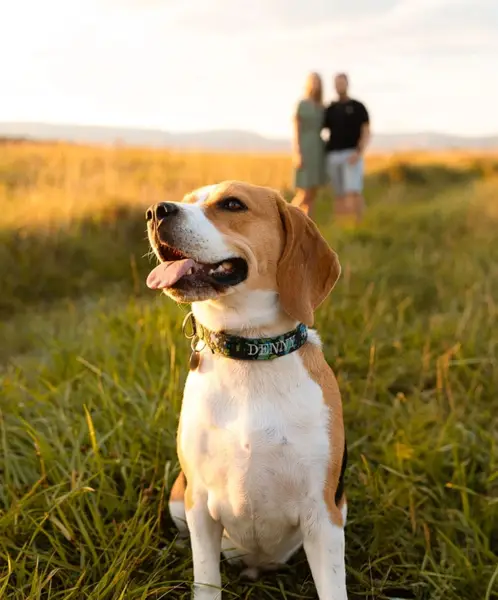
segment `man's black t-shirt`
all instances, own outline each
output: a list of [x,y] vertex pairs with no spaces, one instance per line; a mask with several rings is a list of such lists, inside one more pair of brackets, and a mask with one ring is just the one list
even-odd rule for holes
[[326,151],[329,152],[333,151],[357,148],[360,139],[362,126],[369,121],[369,116],[366,108],[361,102],[352,99],[343,102],[339,101],[332,102],[327,108],[324,113],[324,117],[323,128],[329,130],[330,136],[326,144]]

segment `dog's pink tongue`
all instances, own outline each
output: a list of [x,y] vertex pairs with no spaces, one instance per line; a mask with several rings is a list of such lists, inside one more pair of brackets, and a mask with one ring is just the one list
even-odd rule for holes
[[147,286],[152,289],[162,289],[170,287],[174,284],[189,271],[190,268],[194,267],[195,263],[192,259],[185,259],[169,262],[163,262],[151,271],[147,279]]

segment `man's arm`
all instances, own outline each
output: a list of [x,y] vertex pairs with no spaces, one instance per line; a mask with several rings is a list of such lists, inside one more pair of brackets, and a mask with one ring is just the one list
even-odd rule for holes
[[361,128],[360,137],[357,148],[359,153],[363,154],[370,140],[371,135],[370,126],[370,120],[368,112],[365,106],[362,104],[362,110],[363,116]]
[[351,155],[348,160],[349,164],[355,165],[359,161],[363,154],[367,146],[370,139],[370,122],[368,113],[366,107],[360,103],[360,109],[361,113],[360,117],[361,121],[360,136],[355,151]]
[[361,125],[361,130],[360,137],[357,148],[359,153],[363,154],[370,140],[371,136],[370,129],[370,125],[369,120]]

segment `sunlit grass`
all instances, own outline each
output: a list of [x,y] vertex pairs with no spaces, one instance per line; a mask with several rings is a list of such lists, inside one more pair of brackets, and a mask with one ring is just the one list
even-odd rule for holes
[[[178,197],[192,187],[227,178],[246,179],[284,189],[290,186],[290,163],[287,157],[202,156],[141,150],[111,150],[70,147],[8,147],[0,159],[1,202],[0,393],[0,599],[98,600],[188,598],[192,571],[190,553],[172,548],[175,532],[164,506],[177,469],[175,433],[189,346],[179,330],[186,309],[146,289],[143,281],[149,268],[142,207],[159,197]],[[498,596],[498,260],[497,228],[498,184],[493,174],[498,157],[453,155],[449,157],[391,157],[383,168],[371,159],[367,190],[369,209],[365,223],[356,231],[342,231],[330,222],[330,197],[322,195],[317,220],[341,259],[344,276],[316,317],[327,357],[338,376],[343,397],[350,456],[347,485],[350,521],[347,530],[347,556],[350,599],[400,597],[434,600],[496,600]],[[288,569],[251,586],[238,581],[238,572],[224,567],[227,598],[271,599],[316,597],[304,555],[299,554]]]

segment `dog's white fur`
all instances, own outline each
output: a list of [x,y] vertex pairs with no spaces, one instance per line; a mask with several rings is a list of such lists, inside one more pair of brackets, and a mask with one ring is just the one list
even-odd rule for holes
[[[286,562],[303,544],[320,600],[347,600],[344,551],[344,527],[347,509],[345,502],[337,509],[343,518],[333,519],[324,494],[328,478],[327,471],[334,442],[330,408],[325,401],[323,388],[312,378],[301,353],[297,352],[271,361],[235,361],[203,348],[199,368],[189,373],[185,387],[178,438],[178,450],[183,470],[187,476],[188,490],[185,498],[172,498],[169,506],[171,515],[182,535],[190,535],[193,558],[195,600],[219,600],[221,595],[220,552],[231,561],[242,561],[253,575],[259,570],[272,569]],[[248,337],[278,335],[296,326],[298,322],[283,311],[276,289],[257,289],[247,281],[231,289],[229,294],[192,304],[194,317],[208,329],[243,333]],[[207,216],[204,208],[219,188],[211,186],[192,194],[188,203],[179,205],[183,215],[177,237],[185,254],[205,263],[219,261],[240,251],[240,240],[234,244],[230,235],[218,228],[216,220]],[[321,352],[321,342],[316,331],[310,330],[307,344],[314,352]],[[251,264],[254,259],[249,238],[244,258]]]
[[[212,548],[208,539],[224,530],[223,549],[235,549],[228,556],[244,555],[244,561],[248,567],[265,567],[284,563],[304,543],[320,599],[344,600],[346,596],[344,573],[344,530],[330,522],[322,494],[329,457],[328,416],[321,389],[309,376],[299,355],[295,353],[274,361],[255,364],[241,363],[203,352],[203,370],[190,373],[186,384],[182,409],[181,433],[178,441],[182,454],[196,476],[194,505],[186,518],[193,539],[194,567],[197,552],[199,565],[210,564],[195,574],[195,581],[219,586],[218,548]],[[218,598],[213,589],[201,594],[200,589],[195,598]],[[310,343],[319,343],[315,333]]]

